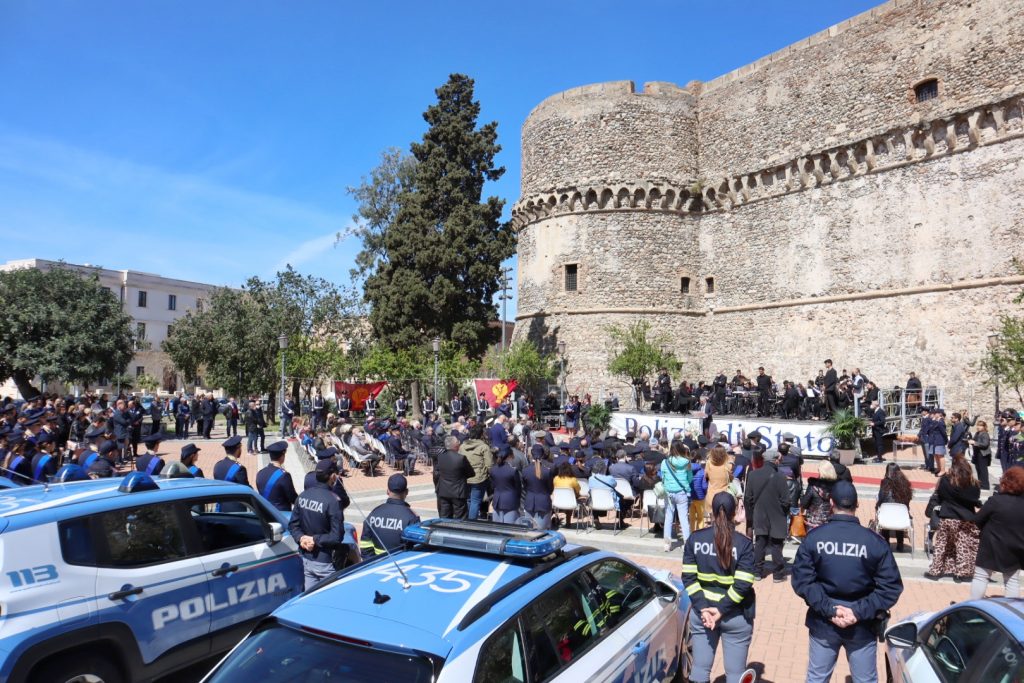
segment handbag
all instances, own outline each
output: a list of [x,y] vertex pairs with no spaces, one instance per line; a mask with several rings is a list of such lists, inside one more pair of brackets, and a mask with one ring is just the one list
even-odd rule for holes
[[796,538],[804,538],[807,532],[806,525],[806,521],[803,513],[797,513],[792,516],[789,528],[789,536]]

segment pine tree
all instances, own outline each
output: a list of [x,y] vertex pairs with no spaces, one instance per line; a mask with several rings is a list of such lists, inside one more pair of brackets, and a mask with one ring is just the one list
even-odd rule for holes
[[492,300],[499,286],[501,262],[513,254],[516,242],[510,226],[499,219],[505,201],[493,196],[481,202],[484,182],[498,180],[506,169],[494,165],[494,157],[499,151],[496,121],[476,127],[481,107],[473,98],[473,80],[455,73],[437,92],[437,102],[423,114],[429,126],[421,141],[410,146],[416,162],[413,187],[401,193],[395,218],[381,236],[378,263],[365,282],[365,298],[372,306],[370,321],[378,339],[393,349],[414,347],[437,335],[457,343],[473,357],[481,357],[497,333],[488,323],[498,318]]

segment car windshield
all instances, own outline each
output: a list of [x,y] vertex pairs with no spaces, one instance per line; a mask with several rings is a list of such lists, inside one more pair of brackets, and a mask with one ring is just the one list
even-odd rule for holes
[[371,649],[311,634],[275,623],[247,639],[234,650],[207,679],[207,683],[321,683],[325,681],[339,681],[347,683],[414,683],[431,681],[433,677],[432,665],[426,658],[411,654],[405,655]]

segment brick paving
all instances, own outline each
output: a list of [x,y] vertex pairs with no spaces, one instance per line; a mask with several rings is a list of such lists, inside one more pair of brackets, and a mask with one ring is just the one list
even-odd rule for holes
[[[808,638],[804,622],[806,606],[793,592],[788,582],[776,584],[767,578],[756,585],[757,616],[748,662],[761,673],[763,683],[799,683],[806,674]],[[915,560],[910,560],[909,553],[896,554],[904,576],[905,590],[893,611],[893,622],[919,611],[933,611],[968,597],[970,586],[946,580],[934,582],[919,578],[924,566],[923,539],[924,501],[915,500],[910,506],[916,529]],[[588,544],[616,551],[651,569],[666,569],[677,574],[681,563],[681,545],[677,543],[671,553],[661,553],[661,540],[647,535],[640,539],[635,521],[617,537],[607,530],[584,535]],[[359,524],[362,514],[385,499],[386,476],[368,477],[356,470],[344,479],[346,488],[356,502],[346,512],[346,520]],[[855,464],[851,469],[861,497],[860,519],[865,523],[872,517],[876,486],[884,473],[885,464]],[[432,480],[429,468],[421,465],[417,474],[410,477],[411,503],[421,517],[426,518],[437,514],[432,494]],[[920,459],[914,461],[903,451],[899,460],[919,496],[925,498],[935,483],[934,475],[908,466],[920,464]],[[194,441],[202,448],[199,463],[207,476],[212,476],[213,465],[222,457],[223,426],[212,441]],[[851,680],[845,658],[841,655],[832,680],[838,682]],[[257,456],[243,454],[242,459],[252,482],[259,467]],[[184,442],[168,441],[160,449],[169,458],[175,458]],[[721,655],[718,656],[711,680],[717,683],[725,682]],[[805,466],[805,477],[816,473],[816,464],[810,460]],[[883,646],[879,645],[879,675],[884,677]],[[786,556],[792,558],[795,547],[787,543]],[[999,584],[993,583],[989,594],[1000,594]],[[277,440],[277,436],[268,435],[267,444]],[[574,533],[566,533],[575,543]],[[620,550],[624,542],[630,549]],[[385,467],[387,475],[393,471]]]

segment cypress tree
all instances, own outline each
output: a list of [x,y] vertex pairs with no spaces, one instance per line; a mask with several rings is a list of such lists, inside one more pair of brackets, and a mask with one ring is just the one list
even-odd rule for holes
[[500,221],[504,201],[494,196],[482,201],[484,182],[498,180],[505,171],[493,161],[499,150],[496,121],[477,127],[481,104],[474,100],[474,81],[465,75],[454,74],[436,91],[437,101],[422,115],[429,126],[421,141],[410,146],[416,162],[413,186],[400,194],[396,216],[382,235],[383,248],[375,270],[366,278],[364,294],[371,308],[370,321],[378,340],[395,349],[417,346],[436,335],[461,345],[471,357],[480,357],[499,332],[488,325],[498,317],[492,300],[499,287],[501,262],[515,253],[515,237],[509,225]]

